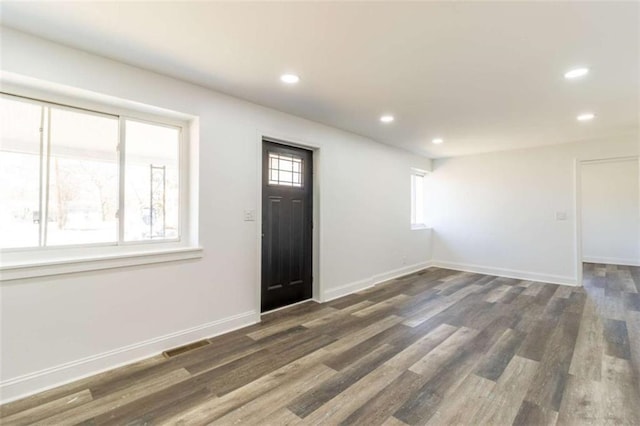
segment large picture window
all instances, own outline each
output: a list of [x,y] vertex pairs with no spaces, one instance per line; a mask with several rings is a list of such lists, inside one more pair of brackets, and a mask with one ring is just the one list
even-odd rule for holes
[[155,240],[175,241],[180,239],[180,159],[181,127],[161,123],[149,122],[6,95],[0,98],[0,248],[7,249],[86,245],[115,245]]

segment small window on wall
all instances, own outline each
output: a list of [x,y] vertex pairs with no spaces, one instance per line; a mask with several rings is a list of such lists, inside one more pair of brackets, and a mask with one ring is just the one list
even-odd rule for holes
[[119,245],[130,241],[175,240],[180,239],[179,220],[179,158],[181,127],[135,120],[118,115],[91,111],[13,96],[2,96],[0,100],[0,243],[0,249],[31,248],[56,246]]
[[303,182],[302,178],[303,174],[303,165],[302,158],[287,154],[274,153],[270,152],[269,155],[269,185],[276,185],[296,187],[303,187]]
[[411,229],[422,229],[427,228],[425,209],[426,175],[424,172],[417,171],[413,171],[411,177]]

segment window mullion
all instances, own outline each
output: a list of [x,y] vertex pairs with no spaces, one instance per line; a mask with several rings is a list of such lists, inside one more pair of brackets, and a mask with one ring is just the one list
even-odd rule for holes
[[41,107],[41,114],[39,132],[39,187],[38,210],[38,246],[43,246],[43,222],[42,218],[43,210],[43,199],[44,165],[44,159],[43,155],[44,145],[44,124],[45,116],[44,107]]
[[46,133],[45,156],[46,157],[44,179],[42,183],[44,190],[44,204],[42,207],[40,220],[42,224],[41,228],[42,230],[42,247],[47,245],[48,220],[50,185],[50,159],[51,143],[51,107],[46,108]]
[[125,171],[126,131],[125,120],[121,115],[119,118],[119,138],[118,142],[119,160],[119,176],[118,205],[118,244],[122,244],[124,242],[125,210]]

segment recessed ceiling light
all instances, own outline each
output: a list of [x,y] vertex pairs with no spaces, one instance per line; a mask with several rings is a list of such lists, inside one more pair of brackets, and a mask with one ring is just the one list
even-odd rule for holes
[[390,123],[394,121],[394,117],[391,115],[384,115],[380,117],[380,121],[384,123]]
[[595,114],[591,113],[584,113],[577,116],[577,120],[582,122],[587,121],[589,121],[595,118]]
[[585,67],[581,67],[583,68],[577,68],[570,70],[563,75],[567,79],[574,79],[582,77],[588,74],[589,73],[589,69]]
[[281,81],[287,84],[295,84],[299,82],[300,78],[298,75],[292,74],[283,74],[280,78]]
[[441,138],[436,138],[432,140],[432,143],[435,144],[441,144],[445,141]]

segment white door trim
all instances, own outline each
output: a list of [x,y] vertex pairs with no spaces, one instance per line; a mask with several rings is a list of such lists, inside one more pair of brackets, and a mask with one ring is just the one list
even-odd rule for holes
[[257,259],[256,284],[255,288],[256,302],[255,308],[258,315],[258,321],[261,314],[261,291],[262,235],[262,144],[264,139],[286,145],[311,150],[313,154],[313,208],[312,219],[313,223],[312,246],[312,300],[322,302],[323,288],[320,271],[323,236],[321,222],[321,211],[322,207],[321,194],[321,150],[319,144],[302,140],[294,136],[284,135],[276,131],[258,129],[256,135],[256,166],[257,174],[256,185],[257,191],[256,226],[257,248],[256,246]]
[[579,285],[583,285],[583,264],[582,241],[582,189],[581,185],[582,179],[582,166],[584,165],[611,162],[634,161],[640,161],[640,157],[636,155],[631,156],[598,158],[584,159],[574,159],[574,206],[575,228],[575,264],[577,281]]

